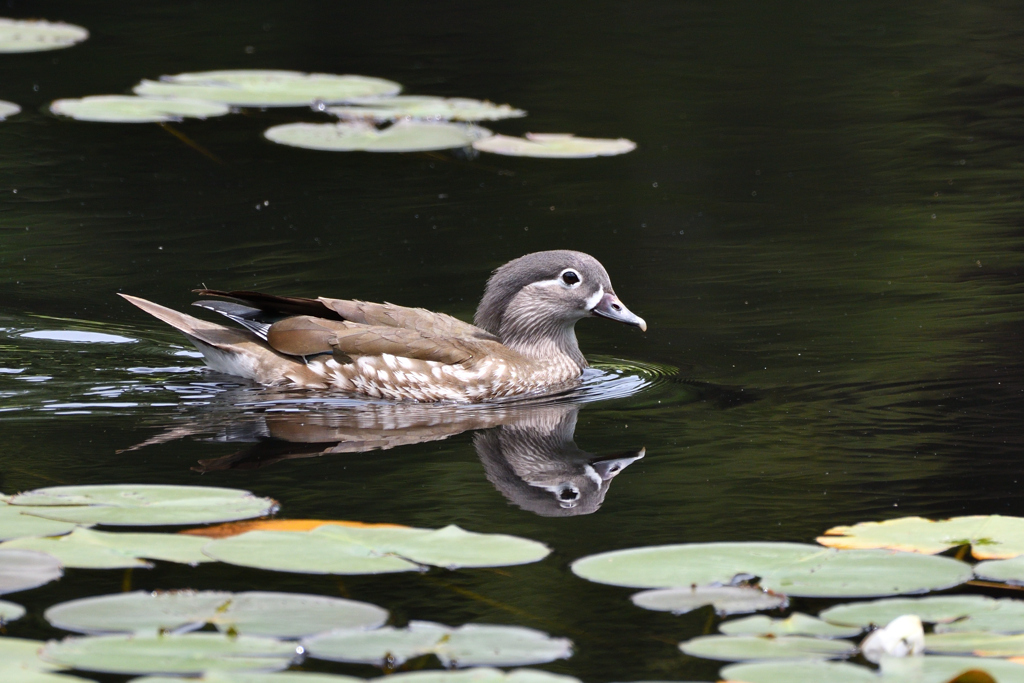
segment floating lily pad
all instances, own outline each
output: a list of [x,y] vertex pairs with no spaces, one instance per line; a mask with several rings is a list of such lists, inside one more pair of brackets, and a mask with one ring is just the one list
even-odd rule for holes
[[0,541],[26,537],[55,536],[69,533],[77,527],[75,523],[50,520],[26,513],[25,508],[9,505],[0,501]]
[[1005,559],[1024,554],[1024,518],[988,515],[959,517],[938,521],[917,517],[908,517],[879,522],[865,522],[850,526],[834,527],[817,539],[819,543],[831,547],[847,549],[880,548],[934,554],[963,545],[971,545],[973,556],[978,559]]
[[296,123],[274,126],[263,133],[267,139],[280,144],[323,151],[410,152],[431,151],[467,147],[477,140],[492,134],[486,129],[468,124],[443,123],[401,120],[381,130],[369,123],[356,121],[333,124]]
[[982,579],[1001,582],[1013,585],[1024,585],[1024,556],[1006,560],[991,560],[978,563],[974,568],[977,576]]
[[473,147],[479,151],[512,156],[548,158],[590,158],[600,156],[610,156],[623,154],[633,151],[637,143],[623,138],[611,139],[578,138],[570,134],[548,134],[528,133],[525,138],[496,135],[473,143]]
[[465,98],[448,98],[425,96],[399,96],[395,97],[370,98],[361,99],[353,105],[327,108],[328,112],[341,118],[364,118],[379,121],[392,121],[404,118],[441,121],[471,121],[494,120],[522,117],[526,115],[525,111],[514,108],[507,104],[498,105],[491,102]]
[[61,22],[51,22],[40,20],[17,20],[0,18],[0,53],[17,53],[43,51],[66,48],[83,41],[89,37],[89,32],[81,27]]
[[237,106],[266,107],[310,105],[315,102],[330,103],[343,103],[359,98],[397,94],[402,89],[399,84],[382,79],[356,75],[341,75],[274,70],[222,70],[162,76],[159,81],[144,80],[133,89],[136,95],[193,98]]
[[63,573],[58,559],[50,555],[30,550],[4,548],[0,544],[0,594],[12,593],[37,587],[61,577]]
[[242,634],[296,638],[337,628],[357,630],[377,628],[387,620],[387,610],[368,603],[323,596],[273,592],[172,591],[160,592],[137,591],[74,600],[59,604],[48,609],[43,616],[55,627],[89,634],[149,631],[170,631],[191,624],[198,628],[205,624],[212,624],[221,631]]
[[839,551],[801,544],[783,543],[708,543],[657,546],[604,553],[583,558],[573,563],[572,569],[577,575],[595,582],[634,587],[664,587],[730,583],[737,576],[760,576],[760,587],[790,596],[815,597],[866,597],[944,589],[958,585],[970,579],[973,574],[969,565],[949,558],[871,550]]
[[0,121],[2,121],[9,117],[17,114],[21,112],[21,107],[15,103],[2,100],[0,100]]
[[383,573],[419,570],[425,564],[450,568],[504,566],[535,562],[546,556],[551,550],[539,542],[500,534],[477,534],[452,526],[437,530],[406,528],[350,528],[331,525],[319,527],[309,532],[256,531],[209,542],[203,551],[212,558],[228,563],[274,570],[307,573],[343,574]]
[[20,605],[8,601],[0,600],[0,625],[19,619],[25,614],[25,609]]
[[677,614],[683,614],[707,605],[712,605],[718,615],[740,614],[773,609],[780,609],[788,606],[788,599],[783,595],[767,592],[756,587],[744,586],[695,586],[686,588],[656,589],[635,594],[631,598],[632,602],[639,607],[657,611],[667,611]]
[[404,629],[389,627],[367,632],[347,631],[335,631],[307,638],[301,642],[308,654],[316,658],[337,661],[397,666],[409,659],[433,653],[445,667],[494,666],[515,666],[548,662],[572,656],[572,643],[568,639],[551,637],[542,632],[522,627],[476,624],[469,624],[456,628],[429,622],[413,621]]
[[174,534],[103,532],[79,527],[70,534],[58,537],[28,538],[17,539],[0,544],[0,550],[15,548],[46,553],[58,559],[64,567],[101,569],[112,568],[148,568],[152,566],[142,558],[175,562],[192,565],[211,560],[200,551],[206,543],[205,539]]
[[836,606],[823,611],[820,616],[831,623],[864,626],[881,626],[901,615],[910,614],[917,615],[923,622],[935,624],[935,632],[987,631],[998,633],[1024,633],[1024,601],[1009,599],[996,599],[975,595],[937,596],[918,598],[899,598]]
[[39,641],[5,637],[0,637],[0,680],[4,683],[88,683],[84,678],[54,673],[54,669],[63,668],[40,660],[38,654],[45,643]]
[[184,679],[179,677],[161,676],[148,676],[132,679],[128,683],[366,683],[366,679],[334,674],[293,671],[267,672],[245,671],[214,671],[206,671],[201,677]]
[[680,644],[679,648],[686,654],[702,658],[726,661],[740,661],[782,659],[833,659],[851,656],[857,653],[857,647],[848,641],[822,639],[798,636],[768,637],[711,635],[698,637]]
[[87,671],[128,674],[161,673],[186,674],[198,674],[208,669],[235,669],[278,670],[286,668],[298,655],[295,643],[255,636],[230,636],[213,633],[191,633],[182,635],[116,635],[73,637],[47,643],[39,655],[43,660],[56,664]]
[[1019,657],[1024,656],[1024,634],[1018,634],[1010,635],[986,632],[955,632],[927,635],[925,639],[925,648],[927,652],[934,654],[970,654],[982,657]]
[[55,114],[69,117],[81,121],[124,123],[144,123],[177,121],[187,118],[203,119],[229,114],[230,110],[228,106],[220,103],[196,99],[175,98],[142,97],[122,95],[98,95],[75,99],[59,99],[51,103],[50,111]]
[[256,530],[271,531],[288,531],[297,532],[310,531],[321,526],[331,525],[361,528],[411,528],[406,526],[393,524],[378,524],[339,520],[307,519],[264,519],[228,523],[185,530],[178,532],[184,534],[202,536],[209,538],[225,538]]
[[[44,488],[12,496],[8,502],[12,505],[27,506],[25,512],[45,518],[78,523],[135,526],[193,524],[229,521],[261,516],[276,512],[279,504],[270,498],[259,498],[245,490],[211,487],[159,485],[96,485],[92,486],[67,486]],[[28,506],[44,506],[46,509],[32,509]]]
[[516,669],[507,672],[489,667],[477,667],[464,670],[430,671],[418,671],[393,674],[383,678],[373,679],[376,683],[428,683],[581,683],[576,678],[528,668]]
[[719,630],[726,635],[765,636],[785,636],[794,635],[831,638],[848,638],[858,636],[864,630],[858,626],[839,626],[796,611],[786,619],[772,619],[762,614],[726,622],[720,625]]
[[920,657],[895,658],[887,657],[882,659],[880,663],[882,675],[878,683],[953,683],[953,678],[967,671],[976,670],[984,671],[993,677],[1000,683],[1024,683],[1024,666],[1006,660],[951,656],[926,656]]
[[729,681],[740,681],[747,683],[880,683],[879,677],[868,668],[847,663],[816,660],[812,661],[772,661],[743,663],[730,665],[721,670],[720,678]]

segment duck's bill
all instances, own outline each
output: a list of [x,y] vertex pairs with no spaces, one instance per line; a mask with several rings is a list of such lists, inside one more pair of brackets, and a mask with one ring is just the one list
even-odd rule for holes
[[641,318],[632,313],[613,293],[605,293],[598,303],[590,310],[593,314],[630,325],[638,327],[645,332],[647,328],[646,322]]

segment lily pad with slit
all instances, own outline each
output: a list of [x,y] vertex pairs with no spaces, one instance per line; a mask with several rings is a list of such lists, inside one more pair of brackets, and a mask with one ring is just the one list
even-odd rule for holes
[[145,123],[178,121],[188,118],[203,119],[230,114],[230,107],[221,103],[195,99],[168,97],[145,97],[122,95],[97,95],[74,99],[59,99],[51,103],[50,111],[55,114],[72,118],[80,121],[122,123]]
[[345,103],[359,98],[394,95],[402,89],[399,84],[384,79],[358,75],[343,75],[276,70],[252,70],[242,69],[185,73],[163,76],[158,80],[144,80],[133,89],[135,94],[156,97],[176,97],[205,100],[234,106],[255,107],[305,106],[315,103]]
[[56,537],[32,538],[20,538],[0,544],[0,549],[21,549],[46,553],[58,559],[64,567],[99,569],[124,568],[150,568],[150,563],[146,559],[167,561],[193,565],[212,560],[201,552],[207,541],[203,538],[173,534],[146,533],[106,532],[83,528],[78,528],[70,534]]
[[765,636],[785,636],[794,635],[827,638],[850,638],[859,635],[864,629],[858,626],[841,626],[798,612],[796,612],[784,619],[775,619],[762,615],[758,615],[725,622],[718,627],[721,632],[728,635]]
[[692,586],[694,587],[657,589],[638,593],[631,597],[631,601],[639,607],[657,611],[668,611],[674,614],[683,614],[708,605],[713,606],[717,614],[724,615],[749,613],[758,611],[784,608],[789,604],[786,596],[765,591],[759,588],[750,586]]
[[430,622],[413,621],[405,628],[387,627],[368,632],[334,631],[304,639],[301,643],[311,657],[336,661],[398,666],[412,658],[429,654],[435,655],[445,667],[498,666],[517,666],[544,663],[572,656],[572,643],[568,639],[552,637],[545,633],[524,627],[480,624],[469,624],[455,628]]
[[190,633],[181,635],[170,634],[158,635],[114,635],[73,637],[47,643],[39,655],[44,661],[80,670],[124,674],[164,673],[169,674],[195,675],[209,669],[282,670],[298,657],[295,643],[257,636],[229,636],[217,633]]
[[823,639],[799,636],[768,637],[712,635],[698,637],[679,644],[680,650],[686,654],[697,657],[725,661],[741,661],[783,659],[837,659],[851,656],[857,653],[857,647],[849,641]]
[[67,48],[85,40],[89,37],[89,32],[85,28],[71,24],[38,20],[20,20],[0,18],[0,53],[18,53],[44,51]]
[[46,519],[27,513],[25,508],[9,505],[0,501],[0,541],[4,541],[24,537],[31,537],[54,536],[66,534],[74,530],[78,525],[71,522],[64,522]]
[[496,104],[491,102],[466,98],[449,98],[425,96],[397,96],[378,98],[365,98],[347,106],[329,107],[327,112],[344,119],[356,118],[378,121],[392,121],[405,118],[440,121],[462,121],[466,122],[515,118],[526,116],[526,112],[506,104]]
[[548,158],[587,158],[620,155],[633,151],[636,147],[636,142],[622,138],[616,139],[603,139],[576,137],[570,134],[550,134],[528,133],[525,138],[496,135],[473,143],[473,147],[479,151],[510,156]]
[[720,673],[720,678],[729,681],[739,681],[749,683],[883,683],[872,669],[844,662],[814,660],[776,661],[747,662],[725,666]]
[[21,108],[18,104],[0,99],[0,121],[2,121],[21,112]]
[[816,540],[823,545],[844,549],[882,548],[930,554],[940,553],[957,546],[970,545],[975,559],[1005,559],[1024,554],[1024,518],[995,515],[957,517],[936,521],[918,517],[908,517],[878,522],[864,522],[849,526],[834,527]]
[[260,591],[234,593],[223,591],[139,591],[84,598],[61,603],[46,610],[44,616],[54,627],[89,634],[153,631],[171,631],[190,626],[197,628],[209,623],[222,632],[289,638],[297,638],[332,629],[366,630],[378,627],[386,621],[388,614],[386,610],[368,603],[326,596]]
[[383,129],[379,129],[369,122],[353,121],[335,123],[296,123],[279,125],[268,129],[264,134],[267,139],[279,144],[322,151],[355,152],[423,152],[468,147],[478,140],[492,134],[489,130],[469,124],[401,120]]
[[125,484],[120,485],[66,486],[45,488],[14,495],[7,501],[12,505],[24,506],[27,514],[74,523],[137,526],[192,524],[230,521],[262,516],[276,512],[278,505],[273,499],[258,497],[244,490],[215,487]]
[[12,593],[37,587],[61,577],[63,573],[60,561],[54,556],[33,550],[4,548],[4,544],[0,544],[0,594]]

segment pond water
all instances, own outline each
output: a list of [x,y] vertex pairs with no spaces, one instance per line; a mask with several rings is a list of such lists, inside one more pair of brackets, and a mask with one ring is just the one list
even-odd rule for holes
[[[4,295],[0,315],[0,491],[8,493],[59,484],[162,483],[243,488],[281,501],[283,517],[358,520],[514,534],[547,543],[554,553],[543,562],[505,569],[342,578],[280,574],[213,563],[193,568],[163,563],[148,571],[69,570],[63,580],[13,596],[30,614],[6,627],[7,635],[45,639],[60,635],[40,615],[61,600],[134,588],[296,591],[357,598],[391,609],[392,619],[519,624],[574,639],[574,657],[541,667],[588,681],[714,679],[720,664],[680,654],[674,643],[705,632],[708,611],[678,617],[633,608],[627,590],[588,583],[569,572],[569,562],[592,553],[649,544],[708,541],[809,541],[831,526],[911,515],[1023,514],[1021,458],[1024,453],[1024,296],[1020,126],[1024,116],[1024,9],[1011,3],[843,4],[696,2],[484,5],[437,3],[36,3],[11,0],[4,16],[68,21],[89,28],[90,40],[64,51],[0,55],[0,96],[24,110],[0,125],[0,274]],[[182,336],[115,296],[129,292],[182,310],[198,286],[356,298],[421,306],[470,319],[489,272],[517,255],[556,247],[587,251],[606,265],[621,299],[650,325],[646,333],[596,319],[578,324],[581,346],[600,368],[583,399],[504,411],[385,405],[264,390],[206,372]],[[59,120],[46,111],[52,99],[126,92],[143,77],[224,68],[271,68],[376,76],[402,83],[408,93],[481,98],[526,109],[530,116],[493,124],[502,133],[553,132],[635,140],[638,150],[622,156],[584,160],[521,159],[491,155],[326,153],[272,145],[260,135],[270,125],[323,118],[304,109],[272,109],[185,123],[122,125]],[[568,515],[505,475],[493,430],[552,420],[565,421],[554,451],[617,463],[618,475]],[[373,667],[309,661],[306,668],[372,677]],[[365,452],[333,445],[353,437],[389,447]],[[796,600],[794,608],[815,612],[821,601]]]

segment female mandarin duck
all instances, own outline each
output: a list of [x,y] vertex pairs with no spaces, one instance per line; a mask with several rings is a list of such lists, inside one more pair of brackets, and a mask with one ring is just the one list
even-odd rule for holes
[[559,250],[527,254],[500,267],[491,275],[471,326],[451,316],[422,309],[350,300],[279,297],[244,291],[196,290],[201,294],[233,301],[200,301],[194,304],[217,312],[241,324],[245,329],[232,328],[198,319],[137,297],[122,295],[128,301],[181,331],[202,352],[210,368],[268,385],[337,390],[393,400],[478,402],[550,391],[578,378],[588,365],[575,340],[574,326],[579,319],[597,315],[647,330],[645,321],[628,310],[615,295],[607,271],[596,259],[582,252]]

